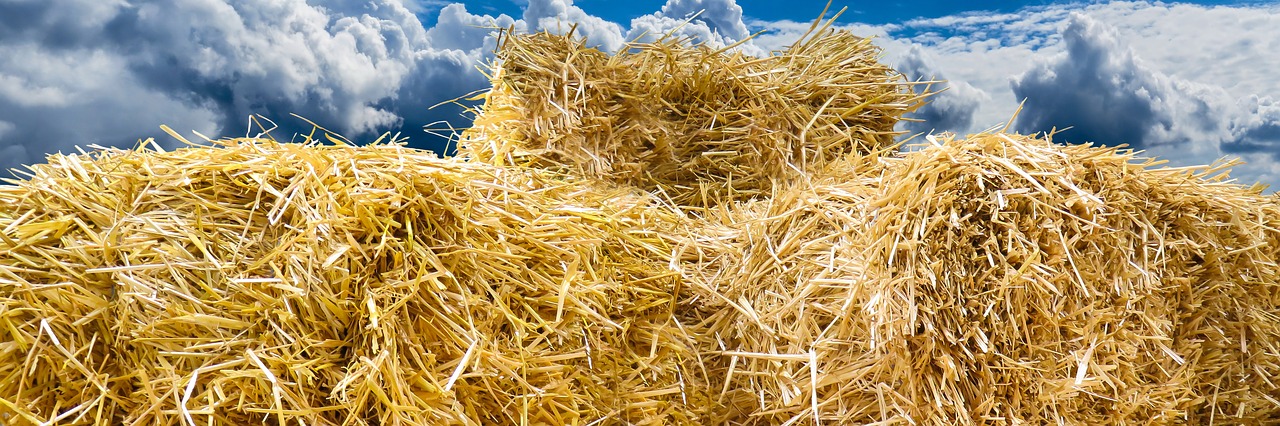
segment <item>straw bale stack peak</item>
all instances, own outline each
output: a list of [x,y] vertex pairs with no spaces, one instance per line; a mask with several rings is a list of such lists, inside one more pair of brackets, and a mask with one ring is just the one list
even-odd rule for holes
[[631,44],[613,56],[585,46],[581,38],[546,33],[504,37],[497,53],[500,63],[473,127],[463,134],[458,153],[474,161],[506,165],[565,168],[576,174],[659,192],[677,205],[697,208],[770,195],[773,183],[790,181],[847,154],[879,152],[894,143],[894,126],[902,115],[919,107],[930,93],[915,94],[900,73],[878,62],[879,49],[867,39],[827,28],[835,19],[814,28],[792,47],[764,58],[748,57],[732,50],[688,45],[686,40],[669,37],[650,43]]

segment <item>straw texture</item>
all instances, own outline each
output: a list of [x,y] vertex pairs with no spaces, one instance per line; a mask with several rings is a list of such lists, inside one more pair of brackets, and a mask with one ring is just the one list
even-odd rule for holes
[[168,152],[153,145],[52,157],[0,192],[0,424],[554,425],[774,424],[1280,424],[1280,198],[1224,179],[1230,163],[1172,169],[1123,149],[1053,143],[1041,137],[1002,133],[932,137],[920,149],[900,151],[893,141],[896,118],[922,101],[894,71],[878,63],[868,41],[818,24],[800,43],[763,60],[664,39],[608,56],[567,35],[506,35],[485,105],[452,159],[381,142],[357,147],[331,137],[294,144],[263,138],[230,139]]
[[1220,181],[1226,163],[1201,168],[1153,168],[1157,163],[1114,148],[1054,144],[1025,136],[993,134],[939,142],[890,165],[885,172],[886,190],[869,202],[875,219],[866,235],[873,353],[897,358],[915,374],[902,380],[900,416],[951,424],[993,421],[1088,424],[1118,423],[1263,424],[1280,421],[1280,350],[1280,208],[1256,189]]
[[91,155],[57,156],[34,168],[34,178],[0,190],[0,317],[4,338],[0,351],[0,411],[6,422],[76,424],[247,424],[579,424],[606,419],[621,423],[697,423],[698,390],[704,387],[697,371],[680,371],[680,358],[693,352],[688,338],[673,317],[675,276],[651,259],[668,250],[655,232],[665,210],[645,208],[647,197],[582,181],[549,178],[545,173],[457,162],[387,144],[363,147],[281,144],[266,140],[231,140],[216,148],[190,148],[172,152],[108,150]]
[[963,140],[944,139],[913,153],[852,160],[816,175],[811,184],[732,209],[695,228],[683,254],[685,273],[702,305],[705,346],[720,347],[706,359],[712,377],[720,376],[721,417],[742,424],[826,423],[835,424],[1269,424],[1280,421],[1280,346],[1280,210],[1272,198],[1219,179],[1223,166],[1172,170],[1114,148],[1056,145],[1042,139],[1010,134],[980,134]]
[[878,62],[879,49],[868,39],[819,27],[787,49],[762,59],[702,46],[688,47],[683,39],[665,38],[653,43],[631,44],[613,56],[587,47],[577,37],[542,34],[504,38],[497,54],[501,67],[493,72],[492,85],[473,127],[463,134],[458,154],[479,162],[569,169],[575,174],[657,191],[677,205],[697,208],[722,202],[768,196],[775,181],[786,182],[846,154],[871,152],[893,143],[894,127],[901,115],[917,108],[929,93],[915,94],[896,71]]

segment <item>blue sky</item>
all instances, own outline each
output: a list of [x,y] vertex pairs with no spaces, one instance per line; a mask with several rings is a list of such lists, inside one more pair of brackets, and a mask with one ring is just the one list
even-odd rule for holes
[[[1053,3],[1049,1],[1022,2],[981,0],[961,2],[949,1],[833,2],[833,11],[846,6],[850,8],[839,21],[875,24],[896,23],[919,17],[938,17],[972,11],[997,12],[1009,12],[1028,5],[1041,5]],[[735,2],[742,7],[747,18],[758,20],[782,20],[805,21],[815,19],[826,3],[819,1],[804,2],[757,0],[745,0]],[[636,17],[657,11],[667,2],[660,0],[618,1],[613,0],[578,0],[573,3],[588,13],[614,22],[625,23]],[[491,14],[520,15],[528,2],[507,0],[480,0],[462,2],[470,11]],[[436,17],[424,12],[424,24],[433,25]],[[430,8],[437,10],[441,5]]]
[[[251,135],[250,115],[262,115],[277,122],[276,137],[285,139],[308,126],[289,115],[296,113],[359,141],[371,139],[381,132],[401,132],[415,148],[440,149],[444,140],[424,133],[423,127],[467,126],[457,107],[428,107],[487,86],[477,67],[491,60],[495,37],[487,28],[514,26],[520,31],[559,30],[575,23],[591,43],[608,51],[639,35],[670,31],[692,11],[705,11],[679,31],[701,42],[726,45],[763,30],[741,50],[758,55],[784,48],[804,31],[826,1],[690,0],[486,0],[459,2],[423,0],[4,0],[0,1],[0,57],[21,59],[0,62],[0,171],[41,161],[50,152],[74,152],[75,145],[129,146],[149,136],[172,147],[179,145],[158,129],[160,125],[216,137]],[[1007,122],[1021,102],[1024,107],[1013,128],[1027,133],[1071,126],[1061,141],[1130,145],[1179,165],[1205,164],[1229,155],[1249,162],[1233,173],[1242,181],[1280,185],[1280,80],[1275,78],[1280,59],[1280,6],[1275,2],[941,2],[834,2],[832,8],[850,7],[837,26],[874,39],[884,52],[883,60],[911,79],[942,79],[947,90],[914,116],[926,122],[903,124],[902,131],[971,133]]]

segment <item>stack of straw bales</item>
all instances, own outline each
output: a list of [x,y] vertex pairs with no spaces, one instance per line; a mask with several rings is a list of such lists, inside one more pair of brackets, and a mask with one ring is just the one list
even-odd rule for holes
[[213,424],[416,425],[443,424],[1277,424],[1280,415],[1280,200],[1223,179],[1226,164],[1178,170],[1115,148],[1056,145],[1041,137],[996,133],[934,139],[917,151],[899,151],[892,141],[894,122],[921,102],[900,75],[877,63],[868,41],[818,25],[789,50],[763,60],[664,40],[608,56],[567,35],[507,36],[476,127],[462,136],[459,157],[444,159],[395,145],[285,144],[266,139],[233,139],[169,152],[145,148],[52,157],[14,185],[0,188],[0,424]]

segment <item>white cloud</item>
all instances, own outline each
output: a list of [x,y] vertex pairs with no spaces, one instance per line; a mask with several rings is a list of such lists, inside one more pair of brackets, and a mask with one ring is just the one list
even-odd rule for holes
[[1027,100],[1014,128],[1024,133],[1075,126],[1061,135],[1072,142],[1094,141],[1111,144],[1126,143],[1141,149],[1166,144],[1185,144],[1206,137],[1221,125],[1209,115],[1218,108],[1210,105],[1218,96],[1210,88],[1175,79],[1147,68],[1131,51],[1120,44],[1114,30],[1082,14],[1074,14],[1063,34],[1067,50],[1048,60],[1042,61],[1014,81],[1012,86],[1015,98]]
[[1269,179],[1280,148],[1280,111],[1269,98],[1251,97],[1237,101],[1221,86],[1191,81],[1152,69],[1119,40],[1116,30],[1084,14],[1073,14],[1062,34],[1066,51],[1039,63],[1012,83],[1014,95],[1027,100],[1015,128],[1024,133],[1074,126],[1060,137],[1069,142],[1097,142],[1111,145],[1124,143],[1182,164],[1209,163],[1224,155],[1259,154],[1268,153],[1272,156],[1250,155],[1252,163],[1238,169],[1238,176],[1247,182]]
[[[16,168],[23,164],[27,164],[29,159],[28,154],[24,145],[14,144],[9,146],[0,145],[0,178],[9,177],[8,170]],[[6,121],[0,120],[0,140],[18,127],[14,124]]]
[[[637,40],[643,42],[655,40],[670,33],[678,37],[690,37],[696,42],[705,43],[713,47],[721,47],[746,39],[750,34],[743,20],[742,9],[734,0],[669,0],[660,11],[633,19],[627,36],[627,40]],[[751,52],[759,55],[766,52]]]
[[712,31],[729,40],[737,41],[745,39],[750,34],[743,20],[743,9],[733,0],[668,0],[657,15],[683,20],[692,18],[697,22],[702,23]]
[[0,135],[0,171],[43,160],[45,152],[74,152],[74,145],[129,145],[141,138],[160,133],[157,126],[162,123],[203,132],[216,130],[217,115],[205,105],[177,100],[139,80],[133,75],[125,58],[101,50],[81,47],[49,50],[30,42],[0,45],[0,57],[22,59],[0,63],[0,110],[5,124]]
[[18,106],[27,108],[38,107],[55,107],[65,105],[68,101],[69,95],[68,90],[62,87],[49,85],[45,82],[32,81],[31,77],[45,77],[40,75],[34,76],[0,75],[0,95],[9,100]]
[[1268,97],[1261,97],[1252,95],[1240,100],[1238,106],[1243,110],[1241,114],[1235,116],[1230,124],[1230,129],[1233,139],[1228,150],[1235,152],[1260,151],[1280,155],[1280,102]]
[[1156,69],[1173,77],[1220,86],[1236,97],[1246,97],[1253,94],[1268,94],[1280,91],[1273,70],[1280,66],[1280,56],[1268,53],[1280,51],[1280,4],[1254,4],[1247,6],[1204,6],[1175,3],[1126,2],[1089,7],[1085,13],[1097,20],[1115,28],[1120,39]]
[[[1280,184],[1280,137],[1276,137],[1279,120],[1274,93],[1280,92],[1280,84],[1269,70],[1280,69],[1280,56],[1262,53],[1280,50],[1280,5],[1207,6],[1142,2],[1105,2],[1083,5],[1077,3],[1030,7],[1011,13],[970,13],[881,26],[845,25],[856,33],[878,35],[876,43],[885,49],[887,63],[909,65],[912,57],[926,57],[929,72],[949,78],[953,87],[968,85],[987,96],[974,113],[969,132],[1004,124],[1017,109],[1019,100],[1012,83],[1024,76],[1043,79],[1037,99],[1029,102],[1022,130],[1049,130],[1038,126],[1074,126],[1078,133],[1106,139],[1098,142],[1142,144],[1149,153],[1169,160],[1174,165],[1208,164],[1225,155],[1239,155],[1249,162],[1234,173],[1241,181]],[[786,46],[808,27],[808,23],[780,22],[753,22],[753,27],[775,29],[775,35],[757,39],[760,45]],[[1125,117],[1111,122],[1089,113],[1087,105],[1051,105],[1073,99],[1092,102],[1129,102],[1129,108],[1111,108]],[[1108,37],[1095,37],[1097,30],[1083,38],[1067,29],[1075,12],[1111,32]],[[1089,58],[1083,51],[1070,58],[1064,32],[1099,60],[1091,66],[1075,62]],[[1034,108],[1054,107],[1057,121],[1036,120]],[[937,107],[947,107],[940,96],[933,109],[923,108],[917,116],[938,112]],[[1092,76],[1094,85],[1082,79],[1071,85],[1061,73],[1080,78]]]
[[424,14],[433,13],[451,4],[459,4],[446,0],[403,0],[403,4],[406,9],[415,14]]
[[605,51],[613,52],[619,50],[625,42],[621,25],[588,14],[580,8],[573,5],[573,0],[530,0],[523,16],[527,27],[531,30],[545,30],[563,34],[573,28],[576,33],[585,37],[589,45],[596,46]]
[[[743,20],[742,10],[734,0],[669,0],[660,11],[632,19],[630,29],[626,37],[627,41],[650,42],[669,35],[678,39],[687,39],[694,43],[701,43],[713,48],[719,48],[734,44],[752,36]],[[763,56],[768,54],[769,50],[759,47],[754,40],[735,48],[746,55]]]
[[912,45],[901,61],[896,65],[896,69],[912,82],[941,81],[940,83],[912,86],[918,94],[925,90],[942,92],[933,96],[927,104],[912,114],[913,118],[923,120],[919,122],[903,122],[901,127],[912,134],[920,132],[940,131],[963,132],[972,127],[974,117],[980,110],[982,105],[990,101],[990,95],[963,81],[947,81],[945,75],[937,69],[933,58],[919,45]]
[[468,14],[464,4],[455,3],[444,7],[441,11],[436,25],[426,32],[428,41],[433,49],[450,49],[471,52],[494,46],[495,28],[508,28],[514,24],[515,20],[506,15],[493,17]]
[[[754,36],[752,43],[765,51],[777,51],[785,49],[806,33],[812,26],[813,22],[799,22],[787,20],[771,21],[752,20],[746,24],[757,31],[763,30],[765,33]],[[872,25],[856,24],[848,24],[836,25],[835,28],[845,30],[862,37],[871,37],[876,39],[877,45],[889,49],[906,45],[902,42],[891,38],[889,33],[900,30],[899,25]]]
[[379,15],[332,15],[324,7],[308,5],[300,0],[280,1],[243,1],[228,3],[218,0],[180,0],[139,3],[136,7],[125,9],[119,18],[129,20],[128,28],[113,35],[132,48],[120,52],[136,63],[135,72],[146,81],[159,83],[165,89],[206,93],[224,91],[230,94],[214,100],[226,116],[224,124],[243,122],[252,111],[264,108],[270,115],[279,116],[292,112],[358,134],[399,126],[399,116],[374,104],[396,93],[401,81],[418,65],[416,52],[425,48],[426,35],[417,18],[393,1],[369,11]]
[[263,114],[286,126],[275,135],[288,140],[293,131],[307,130],[306,124],[288,117],[293,112],[354,138],[402,128],[421,143],[428,138],[419,127],[448,117],[463,126],[457,108],[429,111],[427,107],[486,86],[486,80],[475,68],[493,49],[494,40],[488,29],[470,27],[475,24],[513,25],[511,17],[470,16],[460,4],[442,11],[441,26],[446,30],[430,33],[401,0],[348,1],[258,0],[141,0],[132,2],[72,0],[8,0],[0,3],[0,57],[22,59],[0,61],[0,113],[15,127],[0,135],[0,148],[18,163],[38,162],[46,152],[70,151],[73,145],[97,144],[127,146],[148,135],[172,144],[157,128],[161,124],[214,136],[243,134],[251,114]]

